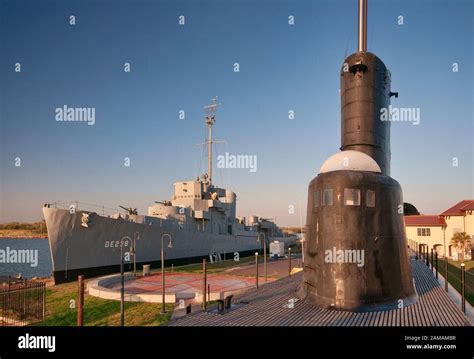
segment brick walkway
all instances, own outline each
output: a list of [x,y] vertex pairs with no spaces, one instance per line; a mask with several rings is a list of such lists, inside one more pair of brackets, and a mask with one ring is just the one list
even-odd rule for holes
[[[166,273],[165,280],[166,293],[194,292],[197,293],[202,293],[203,278],[202,274],[177,273]],[[209,274],[207,280],[212,292],[221,292],[236,291],[248,288],[253,288],[255,285],[255,278],[240,277],[224,274]],[[125,290],[127,294],[154,293],[162,293],[161,274],[156,274],[151,276],[143,277],[125,282]],[[107,288],[119,290],[120,286],[119,282],[111,285]]]

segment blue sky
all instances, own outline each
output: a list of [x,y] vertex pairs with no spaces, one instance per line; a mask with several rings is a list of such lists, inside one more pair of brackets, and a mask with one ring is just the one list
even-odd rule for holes
[[[345,56],[355,52],[357,32],[357,1],[63,1],[0,1],[0,126],[1,153],[0,222],[15,220],[30,221],[40,219],[42,203],[58,200],[68,202],[76,200],[115,208],[120,204],[137,207],[142,212],[156,200],[169,198],[175,181],[195,178],[198,173],[201,152],[196,144],[205,139],[203,106],[218,94],[220,103],[214,137],[228,142],[217,146],[218,153],[258,155],[258,170],[254,174],[244,169],[215,170],[215,182],[236,191],[238,198],[238,215],[246,216],[252,213],[277,220],[281,225],[300,225],[299,206],[305,211],[308,184],[326,158],[339,150],[340,142],[339,70]],[[392,175],[402,185],[405,201],[412,202],[422,213],[438,213],[461,199],[473,198],[473,87],[474,6],[472,1],[369,1],[368,49],[380,56],[392,73],[392,89],[401,95],[391,103],[398,107],[420,107],[421,125],[398,122],[391,125]],[[64,105],[75,107],[96,107],[96,123],[92,127],[84,123],[56,122],[54,110]],[[131,73],[123,72],[124,62],[131,63]],[[179,15],[185,15],[186,25],[178,26]],[[69,25],[69,15],[76,16],[76,26]],[[295,26],[288,26],[289,15],[295,16]],[[13,70],[17,61],[23,67],[19,74]],[[187,112],[185,121],[178,118],[179,110]],[[233,72],[233,63],[240,63],[240,73]],[[124,157],[130,157],[131,167],[124,167]],[[451,71],[454,62],[460,64],[458,73]],[[288,119],[288,110],[295,111],[295,120]],[[288,214],[288,205],[295,205],[295,214]],[[404,25],[397,25],[398,15],[404,16]],[[21,157],[21,167],[15,167],[15,157]],[[459,167],[452,166],[453,156],[458,158]]]

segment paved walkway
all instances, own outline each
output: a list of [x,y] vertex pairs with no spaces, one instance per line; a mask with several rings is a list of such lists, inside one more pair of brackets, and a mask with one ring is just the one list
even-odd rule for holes
[[[181,293],[193,294],[193,298],[195,293],[202,293],[203,279],[203,274],[176,273],[166,273],[165,280],[165,285],[166,293],[179,295]],[[243,289],[249,289],[255,287],[255,278],[249,277],[241,277],[225,274],[208,274],[207,281],[212,293],[222,292],[239,291]],[[125,282],[125,290],[126,294],[137,294],[150,293],[158,294],[162,293],[162,286],[161,273],[153,275],[130,280]],[[115,282],[106,288],[119,290],[121,285],[120,282]],[[262,276],[259,281],[263,281]]]
[[296,291],[301,281],[302,273],[270,283],[257,289],[252,289],[237,296],[233,308],[223,314],[219,314],[215,311],[201,312],[194,313],[170,322],[168,326],[470,326],[468,319],[462,312],[458,306],[452,302],[442,286],[441,287],[431,271],[423,262],[415,260],[412,256],[412,269],[419,300],[414,304],[401,309],[388,311],[360,313],[334,310],[312,306],[297,299]]
[[[290,263],[288,259],[282,259],[284,258],[276,260],[270,259],[267,262],[267,276],[274,278],[282,278],[288,276],[289,268]],[[240,276],[255,276],[256,271],[255,267],[255,263],[251,263],[244,266],[240,266],[227,269],[224,273]],[[301,257],[296,258],[292,258],[291,267],[294,268],[301,267]],[[259,277],[264,275],[264,268],[263,259],[259,257]],[[260,278],[260,284],[262,281]]]

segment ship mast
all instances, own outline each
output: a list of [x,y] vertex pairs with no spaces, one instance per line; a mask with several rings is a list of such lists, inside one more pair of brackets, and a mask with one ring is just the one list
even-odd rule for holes
[[359,0],[358,7],[358,52],[367,52],[367,19],[368,7],[367,0]]
[[217,96],[211,99],[211,104],[204,106],[204,111],[207,113],[205,121],[208,127],[208,140],[206,141],[208,146],[208,178],[209,184],[212,184],[212,146],[213,142],[212,133],[212,127],[216,121],[215,116],[218,104],[217,101]]

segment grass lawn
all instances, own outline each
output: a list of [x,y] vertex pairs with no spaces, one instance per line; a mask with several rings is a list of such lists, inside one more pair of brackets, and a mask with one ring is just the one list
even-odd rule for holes
[[[472,305],[474,305],[474,260],[470,260],[465,262],[465,278],[466,282],[465,289],[466,300]],[[461,261],[456,261],[448,260],[448,281],[460,294],[461,290],[461,271],[460,267]],[[438,269],[440,274],[444,276],[445,270],[445,259],[438,259]]]
[[[77,308],[70,308],[71,299],[77,301],[77,282],[73,282],[47,287],[46,292],[46,319],[42,322],[33,324],[37,326],[76,326],[77,318]],[[84,326],[116,326],[120,325],[120,302],[116,301],[103,299],[91,296],[85,293],[84,302]],[[173,304],[166,304],[167,314],[161,315],[161,304],[153,303],[131,302],[125,302],[125,324],[128,326],[152,326],[164,324],[169,321],[173,310]],[[233,260],[229,260],[212,263],[207,262],[207,267],[208,273],[216,273],[232,267],[239,266],[246,264],[254,263],[255,257],[242,257],[238,263]],[[174,267],[174,272],[189,273],[202,273],[202,263]],[[151,273],[158,273],[162,270],[158,268],[152,269]],[[168,273],[172,270],[168,266],[165,271]]]
[[[47,288],[46,293],[46,320],[35,324],[37,326],[76,326],[77,318],[77,309],[69,307],[71,300],[77,301],[77,282],[72,282],[53,286]],[[84,326],[116,326],[120,325],[120,302],[93,297],[85,293],[84,300]],[[173,308],[173,304],[166,304],[167,314],[161,314],[161,304],[153,303],[129,302],[125,302],[125,325],[130,326],[153,326],[160,325],[169,321]]]

